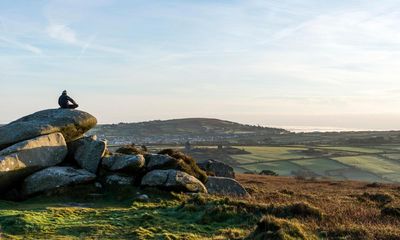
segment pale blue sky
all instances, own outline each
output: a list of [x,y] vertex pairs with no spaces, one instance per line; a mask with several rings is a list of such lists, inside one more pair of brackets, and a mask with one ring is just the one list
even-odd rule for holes
[[247,123],[267,125],[309,125],[366,128],[400,129],[400,2],[396,0],[245,0],[241,1],[189,0],[142,0],[85,0],[43,1],[1,0],[0,5],[0,81],[1,85],[0,122],[5,123],[25,114],[45,108],[57,107],[56,100],[62,90],[67,89],[85,110],[97,116],[100,122],[126,122],[187,117],[215,117]]

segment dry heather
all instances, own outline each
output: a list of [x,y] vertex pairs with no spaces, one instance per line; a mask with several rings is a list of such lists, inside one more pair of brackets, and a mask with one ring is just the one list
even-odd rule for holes
[[[304,218],[300,221],[306,228],[318,236],[327,239],[400,239],[400,186],[387,184],[369,184],[361,182],[349,181],[315,181],[300,180],[293,178],[239,174],[237,178],[246,187],[253,197],[251,201],[257,204],[292,206],[287,212],[300,211],[306,207],[300,205],[296,207],[296,204],[303,203],[308,203],[316,209],[320,209],[322,217]],[[318,211],[310,211],[318,215]],[[280,218],[279,214],[272,214]],[[288,219],[287,215],[281,218]],[[301,213],[297,213],[297,216],[301,215]]]
[[145,155],[147,152],[147,148],[145,146],[141,146],[140,148],[134,145],[135,144],[129,144],[131,145],[126,145],[121,147],[116,150],[116,153],[127,154],[134,154],[134,155],[138,154]]
[[[68,190],[65,195],[56,197],[40,196],[21,202],[0,201],[0,239],[182,239],[195,240],[199,239],[220,240],[230,239],[243,240],[273,239],[277,240],[342,239],[400,239],[400,186],[354,182],[342,182],[299,180],[292,178],[238,174],[237,179],[252,193],[252,198],[247,199],[199,194],[172,193],[150,188],[145,189],[129,186],[120,189],[112,188],[105,190],[101,196],[88,194],[88,186],[77,186]],[[150,198],[146,201],[138,197],[146,193]]]

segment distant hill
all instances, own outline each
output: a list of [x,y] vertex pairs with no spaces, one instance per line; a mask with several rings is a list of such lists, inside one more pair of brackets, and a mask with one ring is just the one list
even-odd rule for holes
[[[159,143],[170,142],[180,142],[194,139],[199,141],[218,140],[222,140],[226,138],[234,138],[239,136],[260,135],[275,135],[289,133],[287,130],[282,129],[248,125],[223,120],[206,118],[185,118],[187,119],[159,120],[135,123],[124,123],[99,125],[90,132],[90,134],[96,134],[104,137],[109,140],[113,140],[114,137],[129,137],[132,141],[152,143],[159,142]],[[166,141],[166,137],[171,141]]]

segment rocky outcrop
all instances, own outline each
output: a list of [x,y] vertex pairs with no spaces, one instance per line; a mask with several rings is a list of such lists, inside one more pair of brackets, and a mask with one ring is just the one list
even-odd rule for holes
[[34,194],[48,191],[56,189],[62,187],[80,184],[88,183],[94,181],[96,177],[96,175],[82,169],[75,169],[71,167],[50,167],[35,173],[25,179],[22,185],[22,194],[25,196],[35,195]]
[[63,134],[66,142],[72,141],[82,136],[87,131],[97,124],[96,118],[85,112],[77,110],[67,109],[51,109],[34,113],[19,119],[4,126],[0,127],[0,150],[15,143],[34,138],[38,136],[59,132]]
[[211,176],[224,177],[231,178],[235,178],[235,176],[234,169],[230,166],[222,162],[214,160],[207,160],[207,161],[200,163],[197,165],[209,175]]
[[115,155],[107,157],[106,157],[102,159],[102,165],[108,170],[112,171],[129,172],[135,172],[141,170],[145,165],[145,158],[141,155]]
[[[209,188],[210,193],[244,197],[248,195],[245,189],[238,183],[232,179],[211,177],[208,182],[206,172],[199,168],[195,160],[190,156],[174,149],[166,149],[156,154],[149,154],[145,146],[140,149],[133,145],[129,145],[119,149],[116,155],[108,151],[106,141],[99,141],[95,136],[83,137],[84,133],[96,125],[97,121],[92,115],[81,111],[68,109],[52,109],[38,112],[22,118],[0,128],[0,198],[20,200],[33,195],[44,193],[48,195],[71,194],[82,194],[77,190],[81,189],[84,195],[91,187],[95,194],[105,186],[122,191],[132,185],[140,185],[175,191],[207,193],[207,188]],[[217,161],[208,161],[203,168],[212,175],[234,177],[233,169],[227,165]],[[97,184],[86,184],[97,179]]]
[[106,151],[107,145],[105,141],[99,141],[95,135],[90,137],[85,137],[77,140],[69,144],[69,152],[73,157],[80,167],[92,173],[96,173],[100,164],[101,160],[104,155]]
[[41,169],[59,164],[64,160],[67,154],[67,148],[65,140],[61,133],[55,133],[46,135],[23,141],[9,147],[0,151],[0,192],[1,192],[9,188],[13,188],[16,183],[32,173]]
[[240,183],[235,180],[231,178],[219,177],[213,177],[209,176],[207,182],[205,185],[209,194],[222,195],[226,195],[238,197],[250,197],[249,193],[246,190]]
[[166,189],[189,192],[196,192],[207,193],[206,187],[196,178],[184,172],[175,170],[153,170],[145,175],[142,179],[141,185],[144,186],[158,187]]

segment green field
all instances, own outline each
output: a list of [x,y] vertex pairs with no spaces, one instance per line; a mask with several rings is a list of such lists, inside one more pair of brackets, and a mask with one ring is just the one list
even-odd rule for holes
[[321,149],[334,150],[342,151],[347,152],[367,153],[377,153],[382,152],[382,150],[373,148],[363,147],[346,147],[348,146],[331,147],[332,146],[327,147],[323,146],[325,147],[320,147]]
[[251,153],[251,155],[237,155],[231,156],[236,160],[241,163],[252,162],[260,162],[280,160],[284,160],[298,158],[302,158],[306,156],[299,154],[300,151],[308,149],[307,148],[294,146],[295,147],[249,147],[237,147]]
[[[326,177],[336,179],[345,179],[366,181],[387,182],[400,182],[400,145],[395,145],[364,146],[329,146],[325,145],[317,146],[252,146],[237,146],[237,148],[243,149],[252,154],[234,155],[230,155],[236,162],[235,169],[240,172],[244,172],[248,171],[255,172],[259,172],[263,170],[271,170],[283,176],[293,176],[300,172],[304,172],[321,177]],[[307,153],[306,149],[314,149],[315,153]]]
[[293,172],[296,171],[302,170],[302,167],[289,161],[284,161],[283,159],[283,161],[267,163],[263,163],[257,164],[248,165],[245,167],[248,171],[257,172],[258,172],[265,169],[271,170],[277,173],[282,176],[288,176],[292,175]]
[[381,156],[383,156],[395,161],[399,161],[400,164],[400,154],[384,154]]
[[315,173],[322,176],[328,176],[330,171],[337,171],[342,169],[346,169],[349,167],[334,160],[321,158],[322,159],[317,159],[303,160],[295,161],[291,162],[294,163]]

